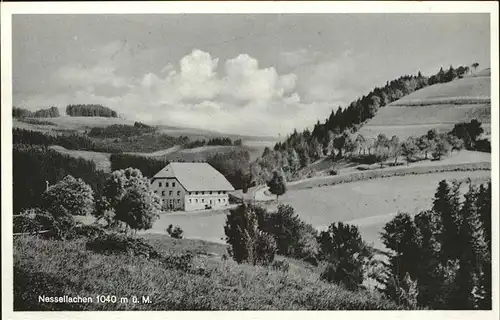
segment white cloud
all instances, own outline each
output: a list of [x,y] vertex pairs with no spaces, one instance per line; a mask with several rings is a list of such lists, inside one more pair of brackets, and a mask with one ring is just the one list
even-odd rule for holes
[[[316,123],[318,115],[327,114],[330,108],[329,103],[301,103],[301,94],[298,90],[299,78],[295,73],[279,74],[274,67],[260,69],[258,60],[244,53],[224,62],[222,68],[218,67],[219,59],[213,57],[207,52],[194,50],[189,54],[183,57],[176,66],[170,63],[157,72],[149,72],[140,77],[130,78],[119,76],[117,67],[108,58],[89,68],[81,66],[66,66],[59,69],[53,77],[61,86],[69,85],[74,89],[70,92],[47,98],[45,104],[43,95],[23,101],[29,105],[39,105],[55,103],[63,106],[70,103],[100,103],[114,109],[128,118],[150,122],[231,132],[260,135],[269,135],[286,134],[295,128],[302,128]],[[109,97],[98,95],[94,89],[109,86],[125,88],[124,93]],[[120,50],[120,45],[109,45],[104,51],[108,55]]]

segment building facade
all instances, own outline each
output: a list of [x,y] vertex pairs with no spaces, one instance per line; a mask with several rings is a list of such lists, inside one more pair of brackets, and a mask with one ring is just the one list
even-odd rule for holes
[[174,210],[193,211],[198,210],[223,208],[229,204],[229,192],[234,191],[233,187],[222,174],[206,163],[173,162],[168,165],[157,173],[152,179],[151,184],[154,191],[162,200],[162,205],[165,210]]

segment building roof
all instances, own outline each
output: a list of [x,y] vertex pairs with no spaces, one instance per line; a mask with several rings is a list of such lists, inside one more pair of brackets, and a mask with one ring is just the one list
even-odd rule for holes
[[234,188],[220,172],[207,163],[179,162],[172,162],[156,174],[152,179],[165,178],[176,178],[187,191],[234,191]]

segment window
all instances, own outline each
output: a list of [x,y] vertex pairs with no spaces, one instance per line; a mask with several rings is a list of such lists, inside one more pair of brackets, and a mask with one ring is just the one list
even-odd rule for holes
[[165,191],[162,191],[162,196],[165,196]]
[[198,203],[198,199],[196,199],[196,203]]
[[189,203],[193,202],[192,201],[192,199],[189,199]]
[[210,191],[209,193],[211,196],[212,192],[212,191]]
[[219,204],[221,201],[221,199],[218,199]]
[[180,191],[177,191],[177,196],[180,196]]
[[219,191],[218,194],[221,194],[221,191]]
[[202,199],[202,203],[206,202],[205,201],[205,199]]
[[192,192],[189,192],[189,195],[192,195]]
[[167,181],[166,183],[166,187],[169,187],[169,183]]
[[202,191],[201,194],[204,195],[204,191]]
[[195,194],[198,195],[198,191],[196,191]]
[[156,194],[157,192],[155,189],[154,193]]
[[172,187],[175,187],[175,182],[172,182]]
[[169,191],[169,195],[172,196],[172,191]]
[[159,183],[159,187],[162,187],[162,183],[160,181]]
[[180,204],[180,199],[177,199],[177,203]]

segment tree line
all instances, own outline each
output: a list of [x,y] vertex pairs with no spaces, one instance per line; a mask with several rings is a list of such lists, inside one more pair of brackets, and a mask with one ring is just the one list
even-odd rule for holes
[[74,150],[84,150],[102,152],[116,152],[120,151],[112,146],[103,145],[94,141],[87,136],[76,133],[50,134],[29,130],[17,128],[13,128],[13,144],[38,145],[46,146],[55,145],[59,145],[67,149]]
[[97,104],[71,104],[66,107],[66,114],[69,116],[78,116],[99,117],[118,117],[117,112],[107,107]]
[[152,133],[156,131],[156,128],[151,126],[146,125],[139,122],[135,122],[134,125],[115,124],[103,127],[93,127],[89,130],[87,134],[91,137],[102,138],[118,138],[136,136],[149,133]]
[[307,143],[310,133],[300,134],[294,132],[291,136],[299,147],[283,147],[273,150],[266,147],[261,157],[250,165],[251,177],[259,184],[263,184],[270,180],[275,170],[283,173],[287,181],[303,178],[305,170],[312,163],[325,156],[330,156],[333,160],[348,159],[360,163],[367,164],[380,163],[381,167],[386,163],[389,158],[395,159],[392,165],[400,165],[399,159],[404,158],[407,163],[430,159],[439,160],[457,150],[466,149],[487,152],[491,152],[491,146],[489,140],[479,138],[484,131],[479,121],[474,119],[469,122],[457,123],[449,133],[438,133],[434,128],[421,136],[411,136],[402,141],[396,136],[388,137],[382,133],[375,138],[369,138],[349,130],[345,130],[339,135],[330,134],[327,139],[327,143],[322,146],[317,139],[313,137]]
[[205,146],[240,146],[242,145],[242,141],[243,140],[239,139],[234,140],[234,141],[227,137],[215,137],[217,138],[213,138],[206,140],[204,139],[191,141],[183,145],[187,148],[193,148]]
[[34,112],[26,109],[17,107],[13,107],[12,113],[12,117],[20,119],[25,118],[49,118],[58,117],[60,116],[58,107],[52,107],[45,109],[40,109]]

